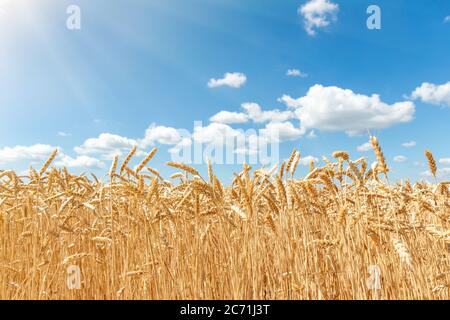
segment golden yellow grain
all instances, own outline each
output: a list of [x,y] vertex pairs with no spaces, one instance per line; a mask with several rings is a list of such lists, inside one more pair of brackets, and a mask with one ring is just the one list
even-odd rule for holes
[[332,156],[337,159],[340,158],[341,158],[345,161],[348,161],[349,160],[349,156],[348,152],[344,151],[337,151],[333,152]]
[[[380,270],[382,278],[382,288],[375,293],[378,299],[432,299],[449,300],[450,275],[445,268],[450,242],[450,181],[437,183],[400,181],[391,184],[385,179],[380,179],[372,172],[387,173],[387,166],[378,141],[375,137],[372,141],[378,162],[367,172],[367,159],[350,160],[346,151],[335,152],[332,159],[324,159],[325,165],[314,167],[304,177],[293,178],[301,154],[294,149],[287,161],[271,169],[257,168],[252,175],[247,164],[235,175],[232,183],[221,182],[208,161],[208,181],[204,180],[196,169],[185,164],[171,162],[167,164],[182,171],[170,176],[181,180],[165,180],[156,169],[148,167],[149,175],[140,173],[154,154],[153,150],[132,171],[128,164],[137,150],[133,148],[122,163],[121,175],[116,174],[118,158],[114,158],[108,174],[111,178],[106,184],[94,176],[71,174],[67,168],[50,168],[54,159],[49,158],[40,174],[31,168],[27,177],[18,176],[13,170],[0,170],[0,299],[192,299],[196,300],[209,299],[367,299],[373,297],[374,291],[367,285],[371,270]],[[81,289],[71,290],[67,285],[67,276],[78,268],[81,272]],[[431,154],[429,164],[433,175],[437,172],[436,164]]]
[[185,171],[195,176],[200,176],[199,172],[194,168],[191,166],[186,165],[178,162],[174,162],[170,161],[171,162],[167,162],[166,165]]
[[156,147],[152,149],[147,155],[138,165],[136,168],[135,173],[138,174],[146,165],[154,156],[156,153],[158,149]]
[[40,170],[39,175],[40,176],[42,176],[46,171],[52,162],[53,162],[57,155],[58,151],[58,149],[55,149],[50,155]]
[[120,170],[119,170],[121,175],[125,169],[126,167],[127,169],[128,164],[136,152],[137,148],[137,146],[136,145],[132,147],[132,148],[128,154],[125,158],[122,164],[121,165]]
[[436,179],[437,167],[436,162],[432,153],[430,150],[425,150],[425,155],[427,159],[429,168],[431,173]]
[[296,169],[297,169],[298,164],[301,157],[300,152],[299,153],[297,150],[296,155],[293,162],[291,170],[291,177],[294,177]]
[[370,136],[370,141],[378,162],[377,171],[381,173],[387,174],[389,170],[383,153],[378,140],[375,136]]
[[111,179],[113,179],[113,178],[116,173],[116,171],[118,163],[118,155],[115,155],[113,158],[113,159],[109,172],[109,174],[108,174]]
[[297,154],[297,152],[295,148],[294,149],[291,154],[286,166],[286,173],[287,175],[290,171],[291,167],[292,166]]

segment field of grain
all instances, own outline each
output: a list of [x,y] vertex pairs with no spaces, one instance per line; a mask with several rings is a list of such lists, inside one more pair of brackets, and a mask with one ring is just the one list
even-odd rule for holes
[[[28,177],[19,176],[13,171],[0,171],[0,299],[449,299],[450,269],[450,182],[430,183],[390,182],[388,167],[376,137],[372,137],[371,142],[378,161],[371,166],[363,157],[352,162],[345,151],[336,151],[323,168],[311,166],[307,176],[299,177],[295,173],[301,154],[295,149],[290,157],[278,167],[267,169],[250,168],[246,163],[229,186],[223,185],[215,175],[212,166],[208,164],[208,174],[203,177],[192,167],[178,163],[166,163],[178,172],[166,180],[150,165],[156,148],[134,168],[128,167],[136,149],[121,161],[115,157],[105,183],[93,176],[73,175],[66,169],[53,168],[51,164],[57,155],[55,151],[39,171],[30,168]],[[436,165],[431,152],[425,151],[431,173],[436,174]],[[79,270],[78,285],[70,286],[72,270]]]

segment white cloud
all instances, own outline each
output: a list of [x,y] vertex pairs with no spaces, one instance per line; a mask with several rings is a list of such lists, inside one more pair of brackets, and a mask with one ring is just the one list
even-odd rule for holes
[[307,74],[302,72],[301,70],[297,69],[289,69],[288,71],[287,69],[286,75],[292,77],[305,77],[309,76]]
[[236,123],[244,123],[250,120],[257,123],[270,122],[283,122],[289,119],[294,117],[294,113],[291,111],[281,111],[277,109],[263,111],[261,107],[256,103],[251,102],[247,103],[243,103],[241,107],[245,112],[237,112],[221,111],[209,119],[215,123],[229,124]]
[[406,148],[411,148],[416,146],[416,141],[410,141],[408,142],[402,143],[402,146]]
[[447,165],[450,165],[450,158],[441,158],[439,161],[439,163]]
[[143,148],[154,145],[156,143],[167,145],[175,145],[182,140],[182,136],[179,130],[171,127],[169,127],[152,125],[146,130],[144,139],[140,141],[140,146]]
[[[192,142],[220,146],[235,147],[234,153],[252,155],[258,153],[261,148],[265,148],[272,143],[276,143],[288,140],[293,140],[298,138],[304,134],[300,129],[294,127],[293,123],[287,122],[271,122],[258,132],[253,129],[249,130],[235,129],[225,124],[219,123],[211,123],[206,126],[201,126],[195,127],[192,136]],[[182,146],[177,146],[168,152],[178,153]]]
[[[446,168],[441,168],[437,170],[436,176],[439,178],[445,178],[449,176],[450,174],[450,168],[448,167],[444,167]],[[420,173],[423,176],[427,177],[431,177],[433,176],[431,172],[428,170]]]
[[279,99],[288,105],[287,106],[295,109],[295,113],[301,124],[301,128],[304,130],[313,128],[325,131],[342,131],[350,135],[360,134],[370,129],[381,129],[389,127],[399,123],[405,123],[411,121],[415,112],[415,106],[411,101],[399,102],[389,105],[381,101],[379,95],[368,96],[354,93],[352,90],[339,88],[334,86],[326,87],[319,85],[315,85],[308,90],[306,96],[296,99],[290,97],[286,95]]
[[[61,148],[49,145],[39,144],[28,146],[3,147],[0,151],[0,162],[14,162],[25,161],[30,162],[41,161],[45,161],[54,150],[57,149],[61,150]],[[62,153],[57,155],[57,161],[55,161],[55,166],[65,166],[71,168],[79,167],[92,168],[103,168],[104,163],[94,158],[86,156],[80,156],[76,158],[73,158]]]
[[213,88],[214,88],[222,86],[228,86],[234,88],[239,88],[246,83],[247,79],[245,75],[246,74],[234,72],[236,73],[225,73],[223,78],[219,79],[213,79],[215,78],[210,79],[208,83],[208,87]]
[[57,148],[53,146],[44,144],[36,144],[29,146],[22,146],[20,145],[12,147],[5,147],[0,149],[0,162],[7,162],[26,161],[43,160],[47,159],[50,154]]
[[444,23],[446,23],[450,22],[450,14],[448,17],[447,15],[444,19]]
[[235,154],[239,155],[243,155],[248,156],[257,155],[258,153],[258,148],[254,147],[255,148],[247,147],[242,147],[240,148],[236,148],[234,152]]
[[133,139],[109,133],[102,133],[96,138],[89,138],[80,146],[74,148],[75,152],[81,155],[100,155],[101,159],[110,160],[115,155],[122,155],[128,152],[133,146],[137,145],[139,148],[136,153],[137,156],[146,156],[145,148],[156,144],[171,145],[175,146],[181,143],[186,143],[186,140],[190,140],[190,135],[186,130],[163,126],[158,126],[154,124],[148,127],[143,138],[141,139]]
[[312,161],[316,163],[320,160],[319,159],[310,155],[309,156],[301,157],[299,161],[299,165],[308,166],[309,166],[310,162]]
[[183,148],[188,148],[192,145],[192,141],[191,138],[184,137],[179,143],[178,143],[167,151],[172,154],[179,154],[181,150],[185,149]]
[[337,21],[337,14],[339,10],[339,6],[329,0],[309,0],[308,2],[298,8],[298,14],[302,16],[304,20],[305,31],[306,30],[308,34],[312,36],[316,34],[316,29],[327,27],[333,21]]
[[357,151],[362,152],[366,152],[371,150],[372,148],[372,146],[370,142],[367,142],[357,147]]
[[100,169],[105,167],[105,163],[95,158],[83,155],[75,158],[65,155],[61,155],[61,156],[60,160],[55,163],[55,165],[60,167],[75,168],[81,168]]
[[120,155],[124,152],[126,152],[131,149],[134,145],[138,145],[136,140],[108,133],[101,133],[98,138],[90,138],[85,141],[82,145],[74,148],[75,152],[81,155],[100,154],[103,159],[110,159],[116,154]]
[[266,111],[262,111],[261,107],[256,103],[242,103],[242,107],[245,111],[249,119],[257,123],[268,122],[282,122],[286,121],[295,115],[290,111],[281,111],[277,109]]
[[408,159],[407,157],[400,155],[394,157],[394,161],[400,163],[407,161]]
[[300,105],[297,99],[295,99],[288,95],[284,95],[276,100],[279,100],[277,101],[283,103],[290,108],[294,108],[293,109],[300,107]]
[[442,85],[438,85],[426,82],[419,87],[415,89],[411,95],[412,99],[419,99],[424,102],[430,104],[443,106],[445,105],[450,106],[450,81]]
[[206,126],[199,126],[195,127],[192,136],[193,140],[199,143],[214,143],[219,144],[234,143],[234,139],[239,137],[243,137],[243,132],[236,130],[229,126],[225,124],[219,123],[212,123]]
[[209,121],[214,122],[226,124],[240,123],[244,123],[248,121],[248,118],[246,114],[234,112],[225,111],[221,111],[209,119],[211,120]]
[[68,137],[72,135],[69,133],[60,131],[59,133],[58,131],[58,136],[64,137]]
[[300,129],[295,127],[291,122],[273,122],[267,124],[265,128],[260,130],[261,135],[267,137],[269,140],[274,142],[294,140],[300,138],[305,132]]
[[[245,136],[245,143],[241,140],[237,147],[234,151],[234,154],[251,156],[263,153],[263,154],[267,154],[269,146],[273,143],[277,143],[279,141],[273,141],[268,137],[262,134],[257,134],[256,131],[253,133],[246,132]],[[266,163],[265,159],[260,158],[261,164]]]

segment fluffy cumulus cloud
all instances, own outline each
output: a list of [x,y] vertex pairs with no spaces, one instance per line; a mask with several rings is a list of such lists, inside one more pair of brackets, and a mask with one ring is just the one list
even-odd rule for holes
[[245,112],[236,112],[222,111],[210,118],[210,121],[217,123],[230,124],[244,123],[248,121],[252,121],[256,123],[273,122],[283,122],[288,120],[294,117],[294,113],[288,110],[286,111],[281,111],[277,109],[270,110],[266,111],[262,110],[260,105],[256,103],[251,102],[249,103],[244,103],[240,106]]
[[371,150],[372,148],[372,146],[370,142],[367,142],[357,147],[357,151],[362,152],[367,152]]
[[[436,174],[437,178],[448,178],[450,175],[450,167],[446,167],[444,168],[440,168],[438,169]],[[428,170],[427,171],[421,172],[421,175],[425,177],[433,177],[432,173]]]
[[295,127],[291,122],[272,122],[267,124],[265,128],[260,130],[261,135],[265,137],[270,141],[275,142],[288,141],[295,140],[301,137],[305,132],[300,129]]
[[289,107],[294,109],[301,106],[300,105],[298,99],[295,99],[288,95],[284,95],[276,100],[278,100],[278,102],[283,103]]
[[225,73],[223,77],[223,78],[218,79],[214,79],[214,78],[210,79],[208,83],[208,87],[213,88],[224,86],[226,86],[234,88],[239,88],[246,83],[247,79],[247,77],[242,73],[234,72],[236,73]]
[[186,138],[182,138],[182,140],[168,150],[169,153],[172,154],[178,154],[182,150],[185,148],[187,148],[191,147],[192,143],[192,142],[191,138],[184,137]]
[[109,133],[102,133],[96,138],[90,138],[85,141],[82,145],[74,148],[75,152],[81,155],[85,155],[100,154],[103,159],[111,159],[114,155],[119,154],[119,155],[129,150],[138,143],[136,140]]
[[270,122],[282,122],[286,121],[295,115],[290,111],[282,111],[275,109],[267,111],[263,111],[261,107],[256,103],[245,103],[241,105],[245,111],[249,119],[257,123]]
[[416,141],[407,141],[409,142],[402,143],[402,146],[406,148],[412,148],[416,146]]
[[[55,149],[61,150],[61,148],[49,145],[41,144],[36,144],[29,146],[23,146],[5,147],[0,150],[0,163],[13,163],[23,161],[32,163],[36,161],[44,162]],[[104,168],[104,163],[98,159],[87,156],[80,156],[73,158],[65,154],[60,152],[56,158],[55,165],[60,167],[77,168]]]
[[424,102],[435,105],[446,106],[450,106],[450,81],[442,85],[438,85],[426,82],[419,87],[415,89],[411,95],[412,99],[419,99]]
[[227,124],[240,123],[245,123],[249,120],[246,114],[242,113],[225,111],[221,111],[209,119],[212,122]]
[[249,133],[247,132],[245,136],[245,141],[241,140],[241,142],[234,151],[235,154],[242,155],[247,155],[249,156],[256,155],[261,152],[267,151],[271,143],[275,141],[271,141],[270,138],[260,134],[255,133]]
[[230,143],[234,143],[234,139],[242,137],[243,133],[242,131],[234,129],[226,124],[218,123],[212,123],[206,126],[198,126],[194,128],[194,132],[192,133],[192,137],[195,142],[209,144],[207,143],[223,144]]
[[450,158],[441,158],[440,160],[439,158],[439,163],[446,165],[450,165]]
[[[114,155],[122,155],[130,150],[134,145],[138,146],[137,156],[142,156],[146,154],[145,149],[157,144],[175,146],[179,145],[180,146],[186,145],[186,141],[190,140],[190,133],[186,130],[152,124],[146,129],[143,139],[134,139],[109,133],[102,133],[97,137],[88,139],[81,145],[74,148],[74,151],[79,155],[99,155],[101,159],[108,160],[112,159]],[[87,158],[82,158],[79,160],[87,160]]]
[[331,1],[329,0],[310,0],[298,8],[298,14],[303,17],[305,29],[309,35],[314,36],[319,28],[323,28],[329,26],[331,22],[337,20],[337,14],[339,10],[339,6]]
[[296,116],[300,121],[302,130],[315,128],[324,131],[345,132],[349,135],[359,134],[371,129],[383,129],[401,123],[405,123],[412,120],[415,112],[415,104],[409,101],[395,103],[390,105],[381,101],[379,95],[368,96],[355,93],[351,90],[333,86],[327,87],[320,85],[315,85],[308,90],[306,96],[296,99],[286,95],[280,98],[287,106],[293,108]]
[[98,159],[88,156],[82,155],[84,156],[79,156],[75,158],[63,154],[60,158],[55,164],[55,165],[60,167],[75,168],[101,169],[105,167],[105,163]]
[[405,162],[409,159],[407,157],[400,155],[394,157],[394,161],[400,163]]
[[239,147],[234,150],[234,153],[238,155],[242,155],[246,156],[257,155],[258,153],[258,149],[257,147],[253,147],[253,144],[252,147],[245,146],[243,147]]
[[224,146],[235,146],[236,148],[234,152],[238,154],[256,154],[262,148],[266,148],[270,145],[286,141],[294,140],[300,137],[304,134],[300,129],[295,127],[291,122],[268,122],[264,128],[258,130],[254,129],[245,130],[232,128],[231,126],[221,123],[211,123],[206,126],[199,126],[195,127],[190,139],[186,141],[183,145],[178,145],[172,148],[169,152],[178,152],[182,147],[191,145],[191,143],[197,143],[209,145]]
[[290,77],[307,77],[308,75],[300,70],[298,69],[289,69],[288,71],[287,69],[286,75]]
[[151,125],[146,131],[144,139],[140,141],[140,146],[144,148],[154,145],[155,143],[167,145],[176,145],[182,140],[182,136],[179,130],[171,127]]
[[56,147],[50,145],[44,144],[37,144],[29,146],[22,146],[20,145],[12,147],[5,147],[0,149],[0,162],[4,162],[29,161],[45,160],[56,148]]
[[319,159],[313,156],[309,155],[310,156],[301,157],[299,161],[299,165],[308,166],[312,162],[316,163],[320,160]]

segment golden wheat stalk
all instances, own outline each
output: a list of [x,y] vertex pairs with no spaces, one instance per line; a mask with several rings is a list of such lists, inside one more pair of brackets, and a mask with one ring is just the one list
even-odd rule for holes
[[119,171],[121,175],[125,169],[126,169],[128,164],[136,152],[137,148],[136,144],[135,146],[131,147],[133,148],[131,149],[121,165],[120,169]]
[[430,171],[435,178],[436,178],[437,168],[436,162],[432,153],[430,150],[426,150],[425,153],[426,159],[427,157],[428,164]]
[[54,160],[56,157],[58,153],[58,149],[55,149],[49,156],[42,167],[39,172],[39,176],[41,176],[42,177],[45,172],[46,172],[50,165]]
[[146,165],[154,156],[156,153],[158,149],[156,147],[152,149],[147,155],[138,165],[136,168],[135,173],[138,174]]
[[199,172],[194,168],[190,166],[178,162],[174,162],[170,161],[171,162],[167,162],[166,165],[176,168],[191,174],[195,176],[200,176]]

